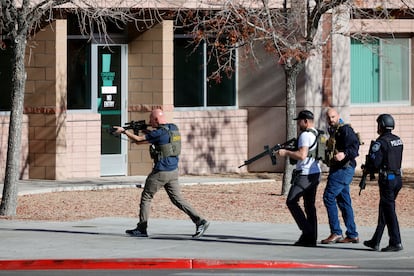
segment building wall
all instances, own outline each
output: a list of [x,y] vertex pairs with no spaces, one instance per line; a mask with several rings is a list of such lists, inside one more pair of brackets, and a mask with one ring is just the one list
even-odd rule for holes
[[[163,21],[162,23],[147,31],[139,36],[129,43],[128,48],[128,114],[129,120],[144,120],[149,121],[149,115],[151,110],[155,108],[160,108],[165,111],[168,121],[172,121],[173,117],[173,21]],[[152,161],[149,156],[148,145],[141,145],[129,144],[128,155],[128,175],[138,175],[147,174],[152,168]]]
[[[371,139],[374,140],[378,137],[376,119],[381,113],[390,113],[394,118],[396,126],[393,132],[402,138],[404,145],[404,150],[402,167],[406,169],[414,169],[414,141],[413,136],[414,106],[414,85],[411,83],[411,102],[409,105],[405,104],[388,104],[354,105],[350,103],[350,41],[347,36],[337,35],[333,35],[333,48],[332,71],[333,79],[332,83],[334,100],[332,105],[338,108],[341,114],[353,127],[359,134],[364,143],[360,148],[359,155],[357,159],[358,165],[357,170],[365,161],[365,156],[368,152]],[[358,33],[359,32],[367,32],[374,35],[378,33],[411,34],[414,32],[414,20],[409,19],[384,21],[376,20],[354,20],[348,23],[349,17],[344,13],[338,13],[346,17],[339,20],[348,20],[341,25],[349,27],[344,30]],[[412,67],[411,72],[411,81],[414,82],[414,71]],[[413,56],[411,54],[411,66],[414,64]]]
[[[167,114],[168,121],[174,122],[180,127],[183,141],[180,169],[180,174],[205,174],[229,172],[283,172],[283,160],[278,159],[278,164],[274,167],[268,158],[263,158],[246,167],[238,168],[244,161],[263,151],[265,145],[273,146],[286,140],[285,77],[283,70],[267,53],[258,52],[256,56],[261,62],[255,65],[249,60],[240,60],[238,90],[238,109],[218,110],[174,110],[173,102],[173,22],[165,21],[134,39],[128,44],[128,120],[148,120],[152,108],[162,108]],[[22,178],[61,179],[79,177],[100,177],[100,116],[96,113],[66,113],[66,21],[58,20],[51,26],[47,26],[36,35],[36,45],[27,51],[27,75],[24,124],[22,136]],[[353,106],[350,102],[349,67],[349,38],[335,34],[323,51],[310,57],[305,70],[298,79],[297,109],[308,108],[315,112],[317,128],[326,128],[324,113],[327,106],[335,106],[343,117],[359,132],[364,143],[361,147],[358,166],[363,163],[370,141],[376,138],[376,117],[381,113],[387,112],[392,114],[397,122],[395,132],[402,137],[405,146],[403,168],[414,168],[414,148],[413,129],[414,111],[412,105],[408,106]],[[152,169],[152,161],[149,156],[147,145],[128,144],[128,175],[146,175]],[[5,164],[8,126],[8,116],[0,116],[1,145],[0,164]],[[392,24],[396,31],[412,32],[413,19]],[[334,25],[332,17],[324,17],[324,23]],[[0,177],[5,177],[2,170]]]
[[179,170],[181,174],[206,174],[240,172],[246,172],[246,167],[238,168],[246,159],[247,155],[247,135],[248,131],[247,127],[247,110],[236,109],[234,110],[188,111],[180,111],[174,112],[174,121],[180,128],[182,139],[182,152],[180,156],[180,161]]
[[414,119],[414,110],[412,106],[388,106],[386,107],[383,106],[379,107],[351,107],[351,121],[354,129],[359,132],[364,143],[360,148],[359,154],[361,154],[357,160],[359,166],[365,162],[365,155],[368,154],[370,142],[378,137],[376,120],[379,114],[386,113],[392,114],[395,121],[395,128],[393,133],[400,136],[404,144],[404,149],[402,167],[404,169],[414,169],[414,124],[412,123]]
[[[25,94],[25,100],[22,141],[21,179],[63,179],[77,177],[100,177],[100,114],[85,113],[67,114],[66,109],[66,77],[67,51],[66,20],[58,20],[36,33],[34,44],[29,46],[26,51],[26,62],[27,78]],[[7,136],[9,115],[0,117],[0,125],[1,149],[7,149]],[[6,152],[2,152],[0,161],[1,167],[5,167]],[[4,171],[1,171],[0,177],[4,179]]]
[[[246,126],[247,112],[243,110],[193,111],[174,110],[173,101],[173,73],[174,47],[173,43],[174,33],[172,21],[166,21],[149,30],[130,42],[128,58],[129,83],[128,108],[129,120],[144,120],[148,122],[150,111],[154,108],[162,108],[166,114],[168,121],[176,123],[180,129],[182,137],[182,152],[180,159],[179,171],[183,174],[207,174],[228,171],[239,171],[238,166],[246,159],[247,145]],[[148,145],[140,145],[130,144],[128,154],[128,175],[135,175],[149,174],[153,164],[148,151]]]
[[[11,117],[8,114],[4,115],[0,115],[0,166],[1,170],[0,171],[0,181],[4,181],[6,166],[7,152],[8,144],[9,122],[10,122],[9,117]],[[29,142],[28,119],[27,115],[23,115],[21,141],[20,175],[20,179],[28,179],[29,175],[29,163],[28,154]]]
[[66,119],[67,132],[66,130],[67,146],[66,156],[67,160],[67,178],[101,177],[100,159],[101,145],[100,146],[101,136],[101,121],[100,114],[96,113],[68,113]]
[[[256,48],[255,57],[259,62],[255,63],[250,55],[240,54],[238,72],[239,76],[238,91],[239,108],[247,111],[247,123],[246,127],[248,132],[247,158],[250,158],[264,151],[264,146],[267,145],[271,147],[287,140],[286,133],[286,85],[285,74],[283,69],[271,53],[265,52],[260,46]],[[284,158],[277,158],[276,166],[271,163],[270,157],[264,157],[254,162],[247,167],[250,172],[280,172],[284,170]],[[299,76],[297,82],[297,98],[296,98],[298,109],[304,108],[305,102],[305,75],[303,71]]]
[[29,177],[33,179],[62,179],[67,178],[66,155],[66,20],[57,20],[40,31],[35,36],[36,42],[33,47],[28,47],[26,54],[26,64],[27,76],[25,100],[25,113],[28,114],[29,122]]

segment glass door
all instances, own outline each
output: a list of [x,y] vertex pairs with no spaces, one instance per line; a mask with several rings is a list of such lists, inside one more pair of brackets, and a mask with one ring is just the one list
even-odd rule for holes
[[125,137],[112,135],[110,131],[111,127],[115,125],[120,126],[124,125],[126,121],[127,91],[127,45],[93,45],[92,48],[92,77],[92,90],[96,96],[96,111],[101,114],[101,176],[127,175],[127,141]]

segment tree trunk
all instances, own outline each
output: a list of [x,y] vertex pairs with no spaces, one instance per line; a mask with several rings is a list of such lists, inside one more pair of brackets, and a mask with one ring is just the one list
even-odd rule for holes
[[[304,62],[294,63],[293,67],[285,64],[284,69],[286,81],[286,116],[287,140],[297,137],[297,128],[296,121],[292,120],[296,117],[296,106],[297,82],[297,78],[300,72],[304,67]],[[285,168],[283,177],[282,190],[282,195],[287,195],[289,191],[291,183],[291,179],[294,166],[290,165],[289,158],[286,158],[285,163]]]
[[9,123],[8,146],[3,193],[0,208],[0,215],[7,216],[15,216],[16,214],[18,194],[18,184],[20,169],[21,143],[22,124],[25,86],[26,76],[25,65],[24,60],[25,60],[26,36],[26,32],[21,32],[24,34],[20,34],[14,39],[12,44],[14,56],[14,69],[13,67],[14,76],[12,82],[12,90],[13,88],[12,98],[11,113]]

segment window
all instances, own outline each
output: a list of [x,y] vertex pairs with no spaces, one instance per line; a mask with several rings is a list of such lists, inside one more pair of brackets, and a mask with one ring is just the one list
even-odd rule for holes
[[205,65],[207,52],[206,45],[201,45],[196,49],[190,46],[188,38],[176,36],[174,40],[174,107],[230,107],[236,105],[236,88],[235,73],[231,78],[223,77],[220,83],[213,81],[208,81],[207,77],[214,70],[214,64]]
[[364,104],[381,103],[385,104],[396,103],[409,103],[410,99],[410,78],[411,74],[410,69],[410,39],[406,38],[393,38],[389,39],[376,39],[367,43],[352,39],[351,44],[351,104]]
[[68,57],[67,70],[67,105],[68,109],[91,109],[91,87],[90,48],[90,44],[86,40],[78,39],[69,39],[67,43],[67,53]]
[[[68,41],[67,42],[67,97],[67,109],[91,109],[92,105],[91,100],[92,96],[91,87],[91,44],[87,35],[82,35],[79,25],[79,20],[77,16],[73,14],[69,14],[67,24]],[[106,21],[106,33],[111,36],[111,41],[117,43],[127,43],[127,28],[122,27],[122,23],[110,21]],[[94,23],[92,27],[95,31],[93,38],[93,43],[105,42],[105,39],[100,36],[99,27]]]
[[1,91],[0,111],[11,111],[12,86],[12,79],[13,57],[13,50],[9,45],[8,41],[2,41],[4,44],[0,48],[0,82],[2,87]]

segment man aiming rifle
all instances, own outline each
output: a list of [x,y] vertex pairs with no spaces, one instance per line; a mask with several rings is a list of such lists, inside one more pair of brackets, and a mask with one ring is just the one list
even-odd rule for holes
[[[142,120],[136,121],[133,120],[125,124],[125,126],[121,127],[125,130],[128,130],[132,129],[134,134],[137,135],[139,135],[140,131],[142,132],[146,132],[149,125],[146,124],[145,120]],[[112,126],[109,130],[109,133],[113,135],[115,135],[118,128],[116,126]]]
[[241,165],[238,168],[248,165],[259,159],[268,155],[271,159],[272,165],[276,165],[277,161],[275,156],[274,153],[281,149],[294,150],[296,147],[296,138],[293,138],[281,144],[278,144],[270,148],[268,145],[264,146],[265,150],[261,153],[243,162],[245,163]]
[[181,135],[177,126],[172,123],[167,123],[165,113],[160,109],[153,109],[150,114],[150,126],[154,129],[141,135],[137,135],[128,131],[124,127],[116,126],[116,133],[125,135],[133,142],[137,144],[151,144],[150,148],[150,155],[154,162],[153,169],[146,179],[144,188],[141,194],[139,214],[139,221],[136,228],[125,230],[128,235],[136,237],[148,237],[147,231],[149,216],[151,209],[151,202],[155,195],[161,188],[165,189],[172,203],[182,211],[189,216],[196,227],[196,231],[193,237],[200,238],[208,228],[210,223],[205,219],[199,215],[197,211],[186,201],[181,193],[178,177],[178,167],[179,157],[181,150]]

